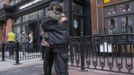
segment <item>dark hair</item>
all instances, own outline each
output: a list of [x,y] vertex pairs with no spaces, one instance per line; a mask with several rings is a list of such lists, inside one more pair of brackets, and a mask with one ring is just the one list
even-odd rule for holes
[[52,1],[49,6],[48,8],[48,12],[49,10],[53,10],[54,5],[55,6],[57,11],[63,12],[61,11],[63,11],[62,6],[61,6],[59,1]]

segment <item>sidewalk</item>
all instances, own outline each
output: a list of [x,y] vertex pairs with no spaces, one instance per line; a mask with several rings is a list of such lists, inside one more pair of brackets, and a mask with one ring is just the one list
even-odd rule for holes
[[[18,65],[13,65],[13,64],[11,61],[10,64],[8,60],[8,62],[0,62],[0,75],[43,75],[43,65],[42,67],[43,63],[42,65],[43,62],[39,59],[34,59],[30,60],[26,60],[22,61],[22,64]],[[80,69],[80,68],[73,67],[69,67],[69,75],[132,75],[130,74],[122,74],[110,72],[105,71],[93,70],[90,69],[87,71],[82,72]],[[54,71],[54,68],[52,71],[53,74],[51,75],[56,75]]]
[[[20,64],[16,65],[15,64],[15,60],[7,60],[6,58],[6,61],[0,61],[0,72],[2,71],[14,69],[28,66],[38,64],[42,64],[44,62],[40,59],[42,58],[36,58],[36,59],[22,60],[21,60]],[[0,74],[0,75],[1,75],[2,74]]]

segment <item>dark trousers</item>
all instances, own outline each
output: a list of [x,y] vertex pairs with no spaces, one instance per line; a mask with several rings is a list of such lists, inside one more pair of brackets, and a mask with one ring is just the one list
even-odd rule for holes
[[15,47],[15,42],[11,41],[9,41],[7,47],[9,51],[9,55],[12,56],[14,55]]
[[67,48],[65,47],[55,47],[53,48],[46,48],[45,50],[44,65],[44,75],[51,75],[51,71],[53,64],[54,61],[55,72],[56,70],[56,75],[68,75],[68,55]]

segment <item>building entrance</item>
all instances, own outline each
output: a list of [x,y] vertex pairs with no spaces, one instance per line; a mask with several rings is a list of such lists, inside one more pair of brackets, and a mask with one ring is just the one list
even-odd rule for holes
[[87,3],[83,1],[75,0],[73,0],[72,3],[71,7],[72,5],[71,9],[72,9],[71,15],[72,13],[71,20],[72,18],[71,23],[70,29],[71,27],[71,34],[70,32],[71,36],[78,36],[82,35],[83,36],[87,35],[91,35],[90,19],[90,17],[88,17],[89,13],[90,12],[86,10],[90,10],[87,8],[89,7]]
[[33,33],[32,37],[33,36],[32,40],[33,38],[32,45],[33,43],[33,48],[34,49],[30,50],[30,47],[29,49],[30,51],[40,51],[39,48],[40,50],[39,46],[40,48],[40,40],[39,42],[40,38],[40,30],[39,32],[40,28],[39,30],[40,26],[39,27],[38,22],[30,22],[28,25],[28,32],[29,36],[28,34],[29,38],[29,43],[30,41],[30,34]]

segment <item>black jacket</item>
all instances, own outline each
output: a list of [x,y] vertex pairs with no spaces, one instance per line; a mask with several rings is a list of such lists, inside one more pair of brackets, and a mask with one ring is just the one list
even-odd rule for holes
[[43,31],[48,33],[48,41],[50,45],[59,45],[60,44],[61,45],[70,43],[69,42],[69,33],[65,26],[66,25],[60,25],[57,20],[47,20],[43,22],[42,27]]

